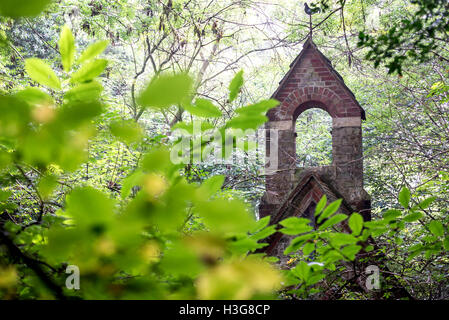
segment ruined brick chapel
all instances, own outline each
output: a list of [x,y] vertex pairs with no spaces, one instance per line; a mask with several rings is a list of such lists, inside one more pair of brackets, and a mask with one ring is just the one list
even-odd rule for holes
[[[271,216],[271,223],[276,223],[290,216],[307,217],[314,223],[314,211],[316,204],[324,194],[329,202],[340,198],[344,199],[340,211],[347,214],[358,211],[366,220],[370,220],[370,198],[363,186],[362,122],[365,118],[365,113],[340,75],[332,66],[330,61],[320,52],[310,36],[305,43],[301,52],[293,62],[272,97],[280,101],[280,105],[267,113],[266,134],[266,191],[259,206],[259,217]],[[332,118],[332,164],[328,166],[305,168],[296,168],[296,143],[295,122],[300,114],[309,108],[319,108],[327,112]],[[270,245],[266,249],[267,254],[278,255],[288,244],[289,238],[277,233],[270,241]]]
[[[265,125],[266,139],[266,190],[259,204],[259,217],[271,216],[270,223],[277,225],[280,221],[292,216],[310,218],[312,226],[317,227],[314,215],[316,205],[325,194],[329,203],[338,199],[343,199],[339,211],[349,216],[354,212],[360,213],[366,222],[371,220],[371,204],[370,197],[363,187],[362,120],[365,120],[365,113],[353,94],[345,84],[343,79],[313,42],[310,34],[300,53],[293,62],[272,97],[281,102],[278,106],[268,111],[267,116],[269,120]],[[375,249],[368,253],[363,253],[365,259],[357,259],[352,263],[344,263],[346,270],[341,276],[374,299],[414,299],[388,268],[388,259],[378,248],[373,239],[368,239]],[[298,116],[306,110],[319,107],[332,117],[332,163],[328,166],[301,168],[296,167],[296,140],[295,125]],[[290,268],[288,261],[289,257],[283,254],[293,236],[284,235],[278,232],[267,238],[268,245],[260,250],[271,256],[279,257],[281,268]],[[381,290],[371,291],[366,287],[367,267],[372,265],[380,267]],[[330,288],[320,299],[335,297]],[[346,224],[341,224],[342,231],[350,231]]]

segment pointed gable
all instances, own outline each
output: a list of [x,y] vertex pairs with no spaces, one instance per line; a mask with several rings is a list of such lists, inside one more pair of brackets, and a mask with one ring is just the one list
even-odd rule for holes
[[312,107],[318,107],[327,111],[333,118],[358,117],[365,120],[365,112],[355,98],[354,94],[350,90],[345,84],[343,79],[339,73],[333,68],[330,61],[321,53],[313,42],[310,37],[305,43],[301,52],[292,63],[289,70],[281,81],[278,88],[272,96],[281,102],[280,106],[267,112],[269,119],[274,121],[285,120],[295,120],[298,115],[303,111]]
[[[338,199],[344,199],[338,211],[349,215],[355,210],[346,202],[341,194],[333,188],[331,183],[326,182],[320,175],[319,171],[315,172],[313,168],[303,172],[295,189],[291,192],[289,196],[283,203],[279,210],[272,216],[271,224],[276,224],[285,219],[291,217],[303,217],[311,220],[313,226],[315,219],[314,213],[316,204],[325,195],[329,203]],[[269,246],[264,249],[264,253],[287,259],[282,253],[290,242],[293,237],[280,233],[276,233],[269,238]],[[342,225],[343,229],[346,227]]]

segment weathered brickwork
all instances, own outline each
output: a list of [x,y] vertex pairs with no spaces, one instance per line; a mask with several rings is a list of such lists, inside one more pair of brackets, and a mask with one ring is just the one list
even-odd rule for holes
[[[332,175],[331,179],[332,183],[338,191],[355,209],[368,212],[367,205],[368,196],[363,189],[363,172],[362,137],[361,120],[365,119],[364,111],[356,100],[352,92],[348,89],[340,75],[333,69],[330,62],[317,48],[309,38],[305,43],[302,51],[292,64],[290,70],[281,81],[273,97],[281,102],[278,107],[270,110],[267,114],[269,120],[266,125],[267,151],[267,159],[266,166],[270,168],[266,180],[266,193],[262,199],[259,211],[259,216],[274,215],[299,181],[295,175],[296,169],[296,135],[294,131],[296,119],[304,111],[311,108],[319,108],[325,110],[333,118],[332,138],[333,148],[332,152],[333,162],[331,167]],[[277,159],[273,158],[277,153]]]
[[[302,51],[292,64],[290,70],[281,82],[273,97],[281,102],[280,106],[269,111],[267,115],[269,119],[266,125],[267,150],[266,173],[266,191],[259,207],[259,216],[271,216],[271,223],[277,225],[283,220],[292,216],[309,218],[311,227],[317,228],[317,222],[314,217],[316,205],[324,194],[329,202],[342,198],[339,212],[349,215],[355,211],[361,213],[365,220],[370,220],[370,197],[363,188],[362,122],[365,118],[365,113],[341,77],[332,67],[329,61],[309,39],[305,44]],[[320,108],[328,112],[332,118],[332,165],[310,168],[296,168],[296,135],[294,131],[296,119],[301,113],[310,108]],[[342,264],[345,268],[345,272],[341,273],[341,278],[355,283],[360,289],[376,298],[388,296],[393,299],[413,298],[391,274],[386,265],[387,257],[377,249],[377,244],[371,242],[375,249],[361,260]],[[283,254],[292,237],[277,231],[267,239],[269,245],[259,250],[269,255],[278,257],[280,268],[290,268],[294,266],[288,256]],[[365,267],[372,264],[385,265],[380,276],[386,282],[381,291],[369,292],[366,286]],[[344,221],[337,225],[338,229],[344,232],[352,232],[346,222]],[[318,299],[326,299],[335,297],[331,289],[324,292]]]

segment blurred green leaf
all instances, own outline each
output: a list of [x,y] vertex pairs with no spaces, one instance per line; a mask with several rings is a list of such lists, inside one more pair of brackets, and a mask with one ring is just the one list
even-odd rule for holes
[[67,197],[66,204],[66,212],[73,218],[76,225],[80,228],[88,228],[88,231],[98,234],[104,232],[108,225],[113,221],[115,213],[115,202],[107,197],[105,194],[91,187],[79,187],[74,189]]
[[172,131],[179,130],[183,130],[187,132],[185,133],[192,135],[192,134],[196,135],[208,130],[215,128],[213,125],[208,122],[202,121],[195,121],[187,123],[182,121],[177,123],[172,127]]
[[286,228],[284,228],[279,231],[284,234],[291,235],[295,235],[311,231],[314,228],[308,224],[312,223],[309,219],[303,218],[294,217],[290,217],[281,221],[280,224]]
[[191,114],[199,117],[212,118],[221,117],[222,113],[212,102],[206,99],[203,99],[199,98],[195,101],[195,105],[190,105],[189,103],[185,103],[183,104],[183,108]]
[[161,148],[152,150],[145,155],[142,161],[142,168],[149,172],[154,172],[167,173],[169,169],[173,167],[173,165],[170,159],[170,153],[167,149]]
[[241,70],[235,75],[231,82],[229,86],[229,102],[230,102],[234,101],[240,91],[242,86],[243,86],[243,70]]
[[49,65],[46,64],[43,60],[36,58],[30,58],[25,60],[25,69],[29,76],[35,81],[42,85],[47,86],[54,89],[61,89],[61,84],[59,79]]
[[143,179],[145,175],[140,169],[138,169],[135,171],[127,177],[122,181],[121,195],[122,199],[125,199],[130,193],[132,188],[135,186],[141,185]]
[[213,232],[228,234],[228,233],[233,234],[245,232],[249,231],[255,224],[255,220],[250,215],[245,205],[239,201],[233,200],[228,201],[226,200],[218,199],[213,201],[198,203],[197,206],[197,212],[204,221],[205,225]]
[[264,115],[249,115],[243,114],[245,115],[239,115],[233,118],[227,122],[225,127],[228,128],[242,129],[243,130],[250,129],[254,129],[254,130],[258,128],[268,120],[268,118]]
[[161,75],[152,79],[148,86],[143,90],[138,99],[138,103],[144,107],[165,108],[180,103],[189,97],[191,93],[193,82],[190,76],[186,74],[176,74],[174,75]]
[[64,70],[67,72],[70,70],[75,58],[75,44],[73,35],[70,29],[67,25],[64,25],[61,31],[60,39],[58,44],[59,46],[59,50],[61,55],[61,59]]
[[31,17],[36,16],[44,10],[47,5],[52,1],[50,0],[0,0],[0,15],[14,18],[25,17]]
[[76,101],[76,102],[65,104],[60,108],[57,118],[60,122],[58,125],[64,124],[67,127],[77,127],[91,120],[102,113],[105,107],[98,101],[84,102]]
[[250,105],[236,109],[235,112],[239,114],[248,114],[246,115],[253,114],[260,114],[265,115],[266,112],[271,109],[278,106],[280,102],[274,99],[270,99],[268,100],[263,100],[255,104]]
[[188,247],[184,244],[180,242],[176,242],[173,247],[166,251],[162,257],[160,267],[167,273],[171,276],[189,276],[194,277],[198,275],[204,268],[204,267],[199,258],[192,249]]
[[315,244],[310,242],[309,242],[307,243],[306,243],[302,250],[304,255],[308,256],[310,254],[315,250]]
[[252,233],[254,233],[261,230],[262,229],[268,226],[269,223],[271,218],[269,215],[258,220],[257,221],[254,227],[255,228],[249,231]]
[[48,175],[45,175],[39,180],[38,187],[40,194],[44,199],[48,199],[51,195],[56,187],[57,187],[58,183],[57,177],[51,174],[46,174]]
[[15,94],[16,97],[21,99],[29,104],[34,106],[39,105],[53,105],[54,101],[52,97],[46,93],[39,89],[35,87],[29,87],[22,90],[20,91]]
[[108,63],[108,61],[104,59],[98,59],[86,63],[86,64],[81,66],[80,69],[75,72],[72,76],[70,80],[73,83],[79,83],[86,82],[92,80],[102,74],[106,67]]
[[79,84],[70,90],[65,93],[64,98],[71,101],[83,101],[88,102],[99,99],[101,94],[103,90],[103,86],[95,80],[90,82],[86,83]]
[[404,208],[408,208],[409,206],[410,199],[411,195],[410,196],[410,191],[408,188],[404,187],[403,187],[400,192],[398,198],[399,202]]
[[78,60],[78,63],[82,63],[90,60],[94,58],[100,54],[106,49],[109,44],[109,40],[105,40],[103,41],[98,41],[88,46],[83,52]]
[[133,143],[141,140],[143,136],[143,130],[140,125],[136,122],[132,120],[118,120],[120,121],[115,121],[110,124],[110,129],[112,134],[119,140],[127,144]]
[[223,175],[217,175],[210,178],[203,182],[200,188],[198,188],[198,193],[207,198],[208,198],[213,195],[220,191],[223,184],[225,180],[225,176]]
[[338,248],[345,245],[358,243],[357,242],[358,240],[354,235],[343,233],[333,233],[335,234],[330,234],[330,240],[333,245]]

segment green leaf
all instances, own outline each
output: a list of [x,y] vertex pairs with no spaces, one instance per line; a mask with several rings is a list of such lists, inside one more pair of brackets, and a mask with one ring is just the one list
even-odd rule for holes
[[341,204],[342,200],[343,199],[337,199],[331,203],[325,208],[323,212],[319,217],[317,221],[319,223],[326,218],[327,218],[336,212],[339,208]]
[[421,212],[412,212],[404,217],[403,220],[405,222],[413,222],[418,220],[422,218],[423,217],[423,213]]
[[99,99],[101,94],[103,90],[103,86],[95,80],[90,82],[80,84],[65,93],[64,98],[71,101],[90,101]]
[[292,269],[292,273],[305,282],[309,279],[310,273],[310,267],[305,261],[301,261],[296,267]]
[[314,251],[315,249],[315,244],[310,242],[308,243],[304,246],[303,250],[303,254],[307,256],[308,255]]
[[255,226],[255,221],[251,216],[246,206],[242,202],[234,200],[229,201],[221,199],[211,201],[198,203],[196,207],[199,215],[203,220],[206,227],[213,232],[225,234],[233,234],[246,232]]
[[186,74],[176,74],[174,75],[163,75],[153,78],[149,84],[140,95],[138,99],[139,104],[145,107],[162,108],[166,108],[184,101],[190,96],[193,82],[190,76]]
[[28,103],[30,105],[36,106],[37,105],[53,105],[54,101],[52,97],[46,93],[35,87],[29,87],[25,89],[20,91],[15,94],[16,97],[21,99]]
[[294,252],[298,250],[304,243],[314,237],[315,237],[315,233],[308,233],[303,235],[302,235],[295,238],[291,241],[289,246],[284,250],[284,255],[286,255],[292,252]]
[[42,85],[47,86],[54,89],[61,89],[61,84],[59,79],[54,72],[51,67],[42,60],[37,58],[30,58],[25,60],[25,69],[29,76],[35,81]]
[[389,209],[384,213],[383,218],[384,220],[389,221],[395,220],[397,218],[402,215],[402,212],[399,210],[393,209]]
[[78,83],[87,82],[99,76],[105,69],[108,63],[108,61],[104,59],[99,59],[86,63],[88,64],[82,65],[80,69],[73,74],[70,80],[73,83]]
[[99,41],[92,44],[85,49],[78,60],[78,63],[81,63],[90,60],[94,58],[100,54],[106,49],[109,44],[109,40],[105,40],[103,41]]
[[236,241],[230,243],[230,248],[234,254],[244,254],[248,252],[253,252],[253,251],[264,247],[268,245],[267,243],[259,243],[256,239],[248,237],[243,237],[243,238]]
[[201,186],[198,190],[199,193],[207,198],[208,198],[213,195],[220,191],[223,184],[225,180],[225,176],[223,175],[217,175],[208,179],[204,182],[203,182]]
[[269,223],[271,218],[270,216],[265,216],[267,217],[262,218],[257,221],[255,226],[254,229],[250,230],[250,233],[255,233],[267,227]]
[[267,100],[263,100],[255,104],[250,105],[236,109],[235,112],[239,114],[264,114],[269,110],[279,105],[280,102],[274,99],[271,99]]
[[128,120],[124,121],[118,120],[120,121],[115,121],[110,124],[110,129],[112,134],[119,140],[127,144],[133,143],[141,140],[143,136],[143,130],[138,123],[133,120]]
[[353,213],[350,217],[348,221],[349,226],[351,229],[353,234],[355,235],[359,235],[363,227],[363,218],[360,214],[356,213]]
[[183,130],[187,132],[183,134],[198,135],[205,131],[215,128],[213,125],[208,122],[196,120],[192,121],[194,122],[185,123],[187,122],[182,121],[175,124],[171,129],[173,132],[177,130]]
[[197,255],[192,248],[190,248],[185,245],[180,243],[176,243],[174,247],[167,250],[161,260],[161,267],[164,271],[171,275],[177,276],[180,275],[185,275],[191,277],[195,277],[202,271],[203,267]]
[[240,115],[233,118],[229,121],[227,123],[225,126],[227,128],[232,128],[245,130],[250,129],[256,129],[258,128],[268,120],[268,118],[264,115]]
[[168,173],[173,166],[173,164],[170,159],[170,152],[166,149],[163,148],[159,149],[154,149],[147,153],[144,157],[142,161],[142,168],[147,171],[151,172]]
[[356,237],[350,234],[342,233],[333,233],[329,235],[329,237],[331,242],[334,246],[339,248],[339,247],[350,244],[354,244],[358,241]]
[[434,196],[430,197],[425,199],[415,206],[414,207],[414,208],[419,209],[427,209],[436,199],[436,197]]
[[339,223],[347,218],[347,215],[343,214],[336,214],[327,220],[320,226],[318,230],[323,230],[327,228],[335,225]]
[[183,104],[183,108],[191,114],[200,117],[210,118],[214,118],[222,116],[222,112],[210,101],[206,99],[202,99],[200,98],[195,101],[195,106],[189,105],[191,104],[185,103]]
[[71,128],[75,128],[91,120],[102,113],[104,110],[104,106],[100,102],[96,101],[89,102],[77,102],[65,104],[59,109],[58,119],[59,123],[63,123],[66,129]]
[[243,70],[241,70],[235,75],[231,82],[229,86],[229,102],[230,102],[234,101],[240,91],[243,84]]
[[410,199],[411,195],[410,196],[410,191],[408,188],[404,187],[403,187],[400,192],[398,198],[399,202],[404,208],[408,208],[409,206]]
[[437,220],[432,220],[428,225],[428,227],[432,234],[438,237],[443,236],[444,234],[444,228],[441,222]]
[[[67,213],[75,219],[78,227],[103,225],[105,226],[113,221],[114,217],[114,211],[115,201],[111,200],[107,195],[91,187],[76,187],[67,197],[66,204],[67,202]],[[95,232],[98,230],[91,230]]]
[[142,171],[141,169],[137,169],[137,170],[124,179],[123,179],[121,191],[121,195],[122,199],[124,199],[129,195],[131,191],[134,186],[140,185],[145,175]]
[[48,199],[51,195],[54,190],[57,186],[58,181],[56,176],[49,174],[51,175],[44,175],[40,180],[38,184],[38,189],[40,193],[40,194],[44,199]]
[[62,27],[61,33],[59,43],[58,43],[61,56],[61,61],[64,69],[67,73],[70,70],[75,58],[75,44],[73,35],[69,27],[66,25]]
[[267,227],[256,233],[250,236],[254,239],[257,240],[261,240],[266,238],[276,232],[277,232],[275,224],[271,226]]
[[323,195],[319,202],[317,204],[315,210],[315,216],[317,217],[319,216],[326,205],[327,203],[327,199],[326,195]]
[[36,16],[42,12],[45,8],[52,0],[0,0],[0,15],[14,18],[25,17],[31,17]]
[[353,260],[355,259],[355,255],[360,251],[362,247],[359,245],[350,245],[348,246],[347,246],[342,249],[341,248],[341,253],[343,254],[351,260]]
[[291,235],[295,235],[311,231],[314,228],[309,225],[311,221],[309,219],[303,218],[294,217],[290,217],[281,221],[280,224],[286,228],[284,228],[279,231],[284,234]]

